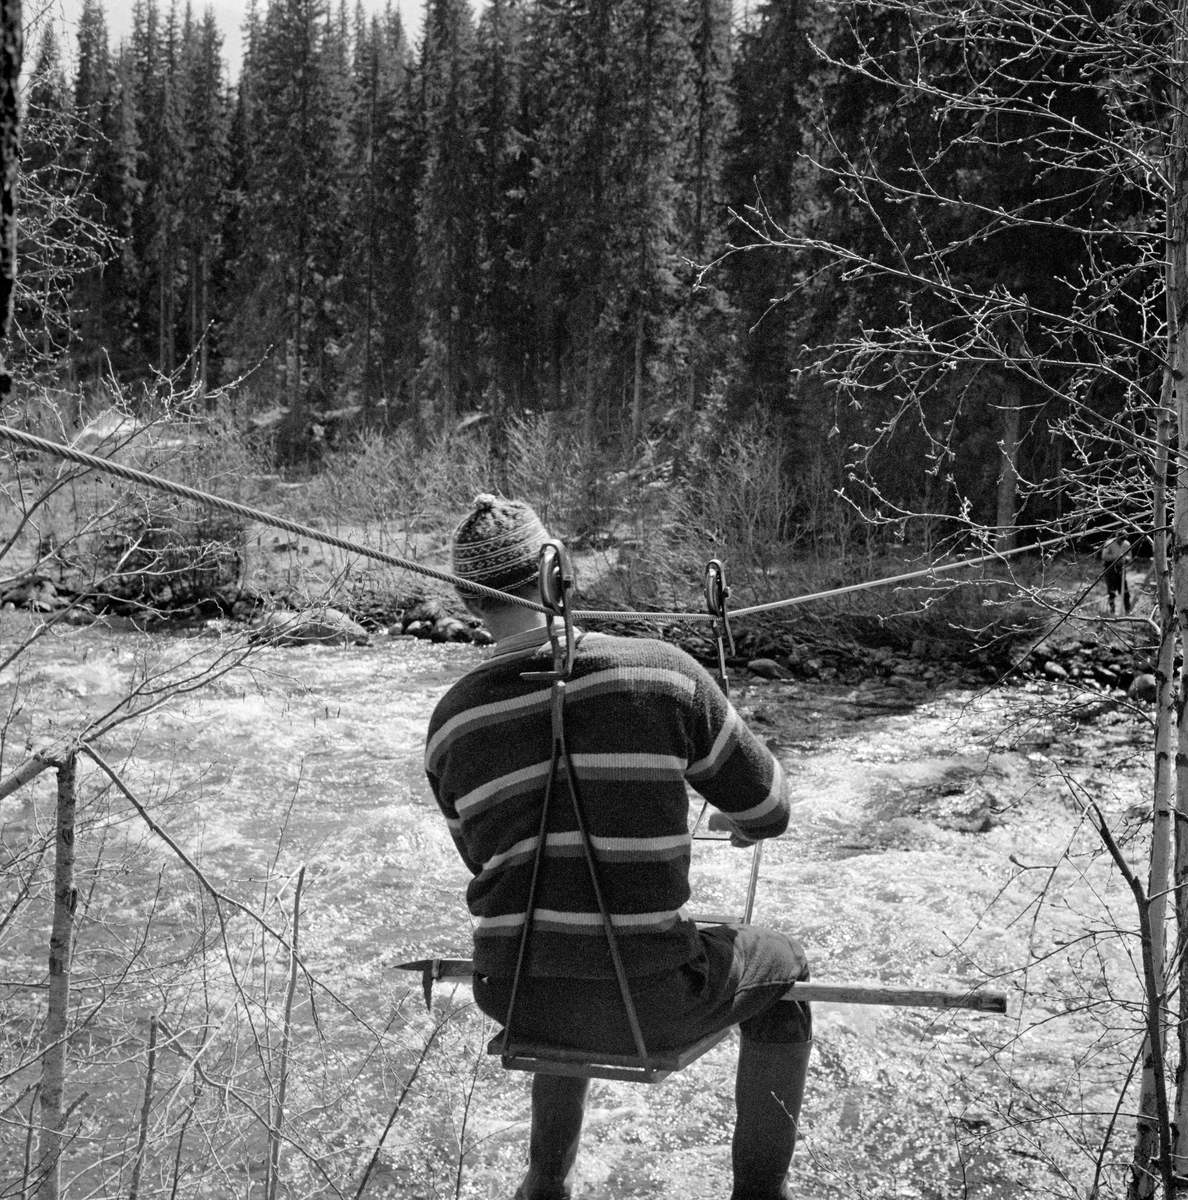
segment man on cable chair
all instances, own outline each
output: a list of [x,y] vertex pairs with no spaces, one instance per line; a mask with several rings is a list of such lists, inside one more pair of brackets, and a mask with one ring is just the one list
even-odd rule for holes
[[[696,926],[681,910],[689,895],[688,782],[718,809],[710,828],[729,831],[736,846],[780,835],[788,825],[789,805],[781,766],[741,720],[707,672],[683,651],[657,640],[578,633],[565,710],[567,748],[581,785],[589,831],[634,1007],[649,1051],[681,1046],[736,1024],[740,1029],[731,1200],[784,1200],[811,1046],[810,1006],[782,998],[790,985],[810,975],[802,946],[780,932],[749,926]],[[474,927],[474,996],[484,1013],[505,1022],[527,904],[552,744],[548,684],[521,676],[553,665],[544,613],[516,605],[463,596],[497,641],[491,657],[455,684],[434,709],[425,753],[429,781],[462,857],[474,876],[466,892]],[[517,1036],[575,1050],[632,1055],[633,1040],[572,809],[562,802],[552,808],[532,927],[514,1009]],[[453,572],[467,580],[534,600],[537,596],[539,552],[549,536],[534,511],[521,502],[480,494],[453,535]],[[533,1077],[529,1166],[515,1200],[559,1200],[570,1197],[589,1079],[539,1073]]]

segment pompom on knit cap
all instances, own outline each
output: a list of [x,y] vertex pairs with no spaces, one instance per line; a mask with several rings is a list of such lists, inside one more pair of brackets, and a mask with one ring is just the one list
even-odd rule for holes
[[550,537],[534,510],[522,501],[511,500],[488,493],[481,493],[475,497],[470,510],[454,531],[452,539],[452,564],[454,573],[464,579],[503,591],[514,591],[537,580],[540,548]]

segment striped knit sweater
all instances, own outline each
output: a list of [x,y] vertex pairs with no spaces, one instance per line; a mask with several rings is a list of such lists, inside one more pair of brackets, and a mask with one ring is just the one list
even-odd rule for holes
[[[744,724],[709,675],[687,654],[660,641],[585,634],[579,640],[572,676],[566,686],[565,731],[599,865],[600,878],[628,975],[672,970],[698,954],[696,927],[680,911],[689,896],[690,839],[687,782],[754,839],[780,835],[788,825],[789,807],[780,765]],[[520,673],[552,669],[544,630],[505,640],[493,656],[454,685],[438,704],[429,723],[426,772],[456,844],[474,877],[466,893],[474,927],[476,971],[498,977],[512,976],[523,924],[552,745],[548,682],[523,680]],[[566,787],[555,787],[526,971],[533,975],[607,979],[614,971]]]

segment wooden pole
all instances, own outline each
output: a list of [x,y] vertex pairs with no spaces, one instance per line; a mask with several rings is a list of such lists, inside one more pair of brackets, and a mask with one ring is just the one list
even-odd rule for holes
[[[962,1009],[1001,1014],[1006,1013],[1006,997],[1004,993],[971,989],[951,990],[840,983],[796,983],[789,990],[786,997],[793,1000],[946,1009]],[[397,965],[396,969],[420,971],[428,982],[445,979],[469,981],[474,973],[473,961],[469,959],[442,959],[421,960]]]
[[67,1059],[67,1031],[70,996],[70,969],[73,915],[76,897],[74,882],[75,847],[74,842],[77,795],[76,756],[70,753],[57,766],[58,775],[53,917],[49,953],[47,1014],[43,1036],[42,1073],[39,1097],[41,1123],[37,1164],[38,1184],[35,1196],[40,1200],[60,1200],[60,1159],[65,1118],[63,1099]]
[[1005,994],[997,992],[962,991],[841,984],[796,983],[786,994],[786,999],[840,1003],[945,1009],[964,1009],[989,1013],[1005,1014],[1007,1010]]

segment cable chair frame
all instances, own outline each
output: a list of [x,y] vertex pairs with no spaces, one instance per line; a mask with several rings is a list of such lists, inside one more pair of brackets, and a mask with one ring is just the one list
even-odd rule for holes
[[[601,882],[598,861],[589,832],[580,785],[567,748],[564,722],[565,688],[572,669],[575,645],[569,599],[574,579],[568,554],[561,543],[551,539],[541,549],[539,583],[554,660],[552,672],[525,672],[523,678],[549,680],[552,747],[525,914],[504,1028],[488,1043],[488,1053],[499,1055],[504,1068],[547,1074],[656,1083],[694,1061],[728,1035],[729,1027],[684,1046],[661,1052],[648,1052]],[[561,775],[567,787],[585,859],[636,1053],[632,1055],[610,1054],[553,1046],[519,1037],[514,1033],[520,984],[534,920],[550,815]],[[728,690],[722,639],[730,634],[725,612],[726,590],[721,562],[714,560],[706,569],[706,599],[714,619],[719,653],[719,685]],[[750,922],[757,883],[761,843],[756,843],[742,924]],[[702,923],[727,923],[730,918],[698,917]],[[690,836],[695,836],[708,805],[703,805]],[[559,619],[564,627],[559,636],[555,623]]]

